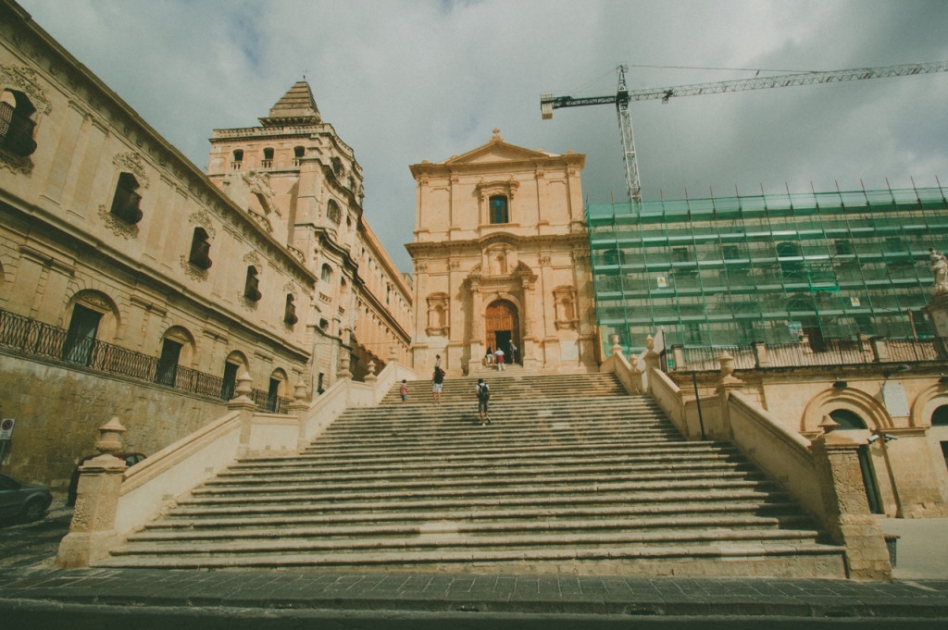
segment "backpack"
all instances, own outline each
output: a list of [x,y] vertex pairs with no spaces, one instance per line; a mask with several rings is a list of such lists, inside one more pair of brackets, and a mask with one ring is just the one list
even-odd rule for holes
[[478,385],[477,393],[479,400],[485,401],[489,400],[490,396],[490,392],[488,384],[484,383]]
[[445,372],[437,365],[434,372],[434,381],[437,383],[442,383]]

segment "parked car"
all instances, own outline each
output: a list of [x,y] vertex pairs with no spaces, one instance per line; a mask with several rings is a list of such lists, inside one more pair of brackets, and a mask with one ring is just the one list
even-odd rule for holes
[[[83,457],[76,466],[71,476],[70,483],[67,492],[67,497],[66,506],[74,506],[76,502],[80,473],[79,468],[87,461],[100,455],[94,454]],[[128,468],[147,458],[143,453],[118,453],[113,455],[124,461]]]
[[26,522],[36,521],[43,517],[52,501],[51,491],[45,486],[20,481],[5,474],[0,473],[0,519],[16,519]]

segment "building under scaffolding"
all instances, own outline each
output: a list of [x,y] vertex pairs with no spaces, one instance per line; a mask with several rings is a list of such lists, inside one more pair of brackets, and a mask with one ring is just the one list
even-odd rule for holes
[[587,210],[593,265],[597,317],[606,353],[615,334],[626,351],[640,351],[648,334],[663,326],[667,345],[746,345],[757,340],[777,345],[806,338],[817,352],[833,339],[855,339],[861,334],[894,338],[927,337],[934,331],[920,310],[928,301],[932,284],[928,249],[948,250],[948,204],[942,187],[921,189],[748,196],[616,204],[590,205]]

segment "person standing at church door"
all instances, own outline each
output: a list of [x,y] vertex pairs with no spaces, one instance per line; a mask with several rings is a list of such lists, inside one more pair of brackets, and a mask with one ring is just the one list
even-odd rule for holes
[[512,339],[509,343],[510,362],[513,364],[517,362],[516,353],[517,355],[518,348]]
[[495,352],[496,360],[498,371],[505,371],[505,355],[503,350],[498,347]]

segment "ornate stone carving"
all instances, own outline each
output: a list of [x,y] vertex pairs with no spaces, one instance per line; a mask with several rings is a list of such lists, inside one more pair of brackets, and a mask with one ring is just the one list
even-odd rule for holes
[[257,251],[251,251],[244,255],[242,259],[247,265],[261,266],[261,260]]
[[576,289],[572,286],[561,286],[554,289],[553,293],[555,309],[555,326],[558,330],[569,329],[577,329],[579,321],[576,312]]
[[189,215],[189,220],[192,224],[196,224],[204,227],[211,239],[214,239],[216,235],[216,230],[214,229],[212,220],[209,214],[203,209],[202,209]]
[[427,321],[426,334],[430,336],[448,336],[450,331],[450,317],[449,313],[450,297],[445,293],[435,293],[430,295],[426,298],[427,306]]
[[247,297],[242,291],[238,291],[236,295],[237,295],[238,301],[243,308],[248,311],[253,311],[257,310],[258,301],[252,300]]
[[150,184],[149,180],[146,174],[141,155],[135,151],[128,153],[122,153],[114,155],[112,161],[115,166],[124,171],[132,173],[136,178],[140,186],[147,189]]
[[38,112],[48,116],[51,110],[51,102],[39,87],[36,72],[30,68],[22,66],[7,66],[0,63],[0,87],[7,88],[13,88],[26,94]]
[[181,255],[180,258],[180,263],[182,268],[189,277],[195,280],[206,281],[208,277],[208,271],[205,269],[200,269],[189,262],[188,257]]
[[112,231],[115,236],[120,236],[126,239],[131,238],[137,238],[139,229],[137,224],[130,224],[124,221],[117,219],[112,213],[107,210],[105,205],[98,205],[98,214],[108,228]]
[[930,248],[930,268],[933,274],[933,281],[932,295],[935,296],[948,294],[948,262],[944,254],[939,253],[935,248]]

